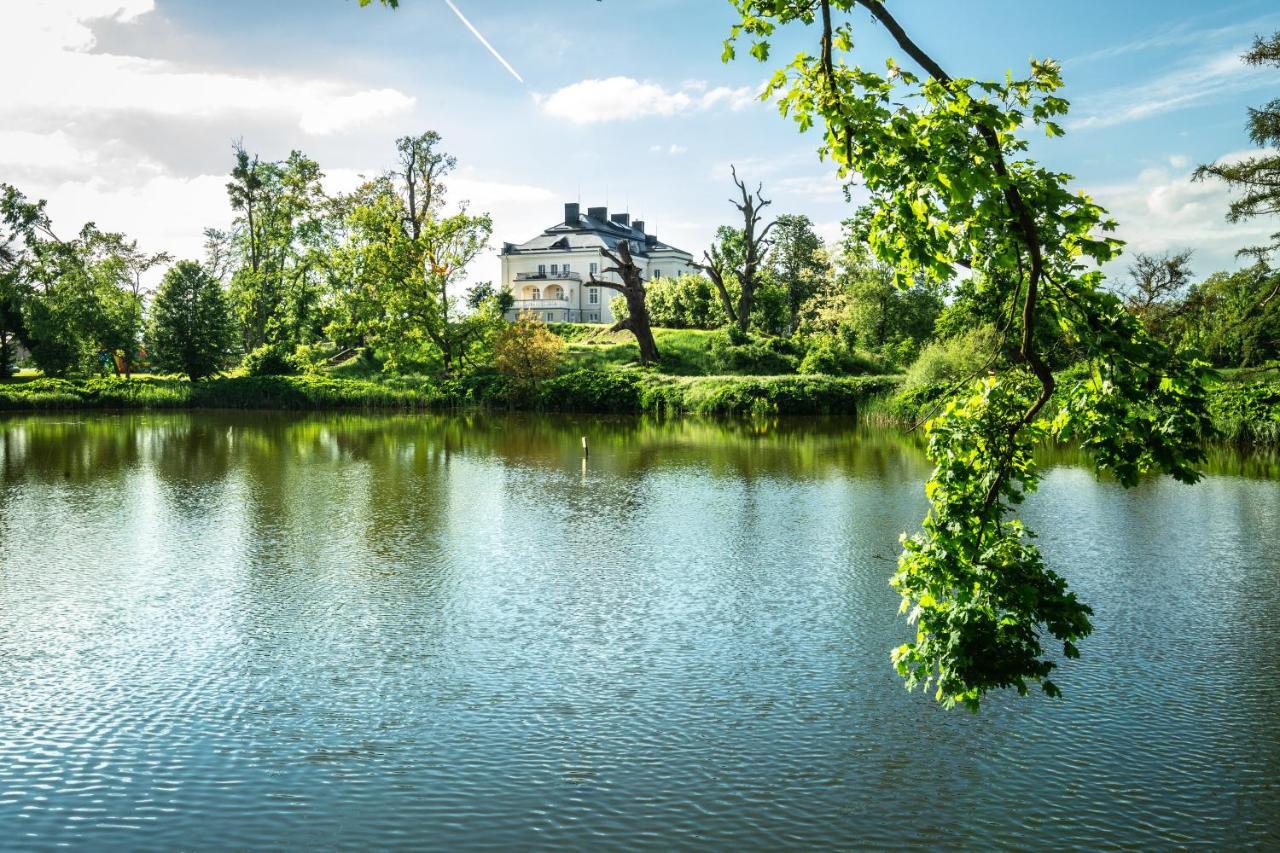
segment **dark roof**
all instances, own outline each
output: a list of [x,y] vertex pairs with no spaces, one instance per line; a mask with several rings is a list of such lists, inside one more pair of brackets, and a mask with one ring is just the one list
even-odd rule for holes
[[631,242],[630,250],[634,256],[644,257],[659,252],[677,252],[688,255],[688,253],[662,242],[655,237],[628,225],[601,219],[585,214],[579,214],[576,227],[562,222],[547,228],[539,235],[523,243],[518,244],[504,243],[501,254],[513,254],[544,251],[606,248],[613,252],[620,241],[626,240]]

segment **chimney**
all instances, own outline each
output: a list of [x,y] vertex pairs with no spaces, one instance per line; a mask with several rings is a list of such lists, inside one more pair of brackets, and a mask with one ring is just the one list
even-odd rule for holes
[[631,226],[638,232],[643,233],[645,224],[643,220],[635,220]]
[[628,213],[619,213],[617,214],[613,214],[610,218],[612,222],[619,224],[625,227],[629,227],[630,217]]
[[645,242],[647,246],[652,246],[657,244],[658,240],[657,235],[645,234]]
[[564,203],[564,225],[575,226],[579,225],[580,208],[578,203]]
[[589,207],[587,213],[590,218],[596,219],[602,221],[608,221],[608,216],[607,207]]

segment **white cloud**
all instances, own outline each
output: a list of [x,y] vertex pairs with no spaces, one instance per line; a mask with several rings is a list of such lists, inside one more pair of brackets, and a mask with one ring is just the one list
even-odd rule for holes
[[[810,203],[841,203],[845,201],[845,183],[834,173],[793,176],[779,179],[766,186],[766,197],[770,196],[770,190],[782,197],[802,199]],[[859,199],[866,201],[866,192],[859,194]]]
[[757,101],[759,97],[759,90],[747,86],[732,88],[720,86],[706,92],[698,99],[699,106],[704,109],[708,109],[722,102],[735,111],[744,109]]
[[1070,122],[1069,127],[1076,129],[1104,128],[1140,120],[1160,114],[1200,105],[1227,94],[1248,91],[1270,83],[1266,70],[1246,66],[1240,58],[1241,48],[1233,48],[1227,51],[1201,57],[1195,62],[1157,77],[1141,85],[1121,87],[1077,99],[1084,116]]
[[535,96],[543,111],[549,115],[582,124],[629,120],[652,116],[669,116],[711,109],[722,104],[733,110],[743,110],[755,100],[755,90],[748,86],[739,88],[719,87],[708,89],[705,81],[686,81],[677,89],[668,89],[660,84],[622,76],[587,79],[566,86],[546,96]]
[[1213,41],[1235,40],[1271,29],[1276,19],[1276,15],[1264,15],[1250,20],[1212,28],[1204,26],[1205,20],[1222,12],[1218,9],[1213,9],[1210,3],[1208,13],[1162,24],[1144,35],[1129,41],[1115,44],[1066,60],[1068,64],[1081,64],[1098,60],[1104,60],[1147,50],[1190,45],[1202,46]]
[[[1090,188],[1089,192],[1099,204],[1107,208],[1120,225],[1115,236],[1127,241],[1127,252],[1159,252],[1189,248],[1195,251],[1197,269],[1202,272],[1234,266],[1234,254],[1241,248],[1260,242],[1277,229],[1277,222],[1259,220],[1234,224],[1226,222],[1225,216],[1230,200],[1230,192],[1221,182],[1213,180],[1193,181],[1189,169],[1172,166],[1147,168],[1129,182]],[[1220,159],[1230,161],[1259,152],[1232,152]]]
[[[130,23],[154,11],[154,0],[53,0],[33,3],[6,3],[0,6],[0,77],[12,81],[0,103],[0,168],[31,197],[46,198],[58,232],[75,232],[85,221],[138,238],[146,250],[167,250],[179,257],[199,257],[203,251],[203,228],[228,226],[231,215],[225,192],[226,176],[203,173],[178,175],[113,130],[141,122],[164,128],[184,119],[226,118],[236,124],[264,121],[295,122],[305,134],[331,134],[406,110],[414,101],[393,89],[361,89],[350,84],[281,73],[258,74],[191,68],[144,57],[97,52],[93,26],[97,22]],[[331,187],[349,179],[338,173],[325,182]]]
[[649,151],[653,153],[666,153],[670,155],[679,155],[687,152],[687,147],[673,143],[669,145],[655,144],[649,146]]
[[299,124],[304,132],[320,135],[330,134],[363,124],[368,121],[405,112],[414,105],[414,99],[396,90],[384,88],[364,91],[327,100],[320,98],[310,104],[302,111]]
[[492,251],[483,252],[467,270],[466,282],[491,281],[497,283],[500,278],[500,261],[496,250],[504,242],[524,242],[559,220],[561,209],[558,202],[563,200],[548,188],[533,185],[490,179],[471,170],[449,178],[447,183],[449,201],[455,204],[466,201],[472,213],[489,213],[493,222]]
[[94,153],[78,148],[65,132],[58,130],[52,133],[37,133],[25,131],[0,131],[0,166],[21,167],[32,169],[79,169],[92,166],[96,159]]
[[50,214],[59,233],[77,230],[84,222],[93,221],[103,230],[120,231],[139,239],[143,248],[149,251],[169,251],[179,258],[200,259],[203,255],[203,230],[207,227],[228,227],[231,213],[227,200],[224,175],[205,175],[189,178],[156,175],[135,186],[114,186],[100,179],[64,182],[53,187],[48,194]]
[[153,11],[153,0],[61,0],[44,4],[9,4],[0,15],[0,77],[22,83],[8,87],[0,106],[0,123],[12,126],[21,121],[64,121],[86,114],[136,112],[167,117],[197,117],[254,114],[292,118],[306,134],[329,134],[410,109],[414,99],[393,89],[360,89],[347,83],[277,74],[253,75],[224,71],[187,69],[169,61],[92,52],[95,45],[91,22],[106,19],[125,23]]

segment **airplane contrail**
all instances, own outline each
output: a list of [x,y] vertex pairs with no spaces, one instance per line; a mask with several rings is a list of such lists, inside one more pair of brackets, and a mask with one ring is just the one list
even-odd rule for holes
[[457,7],[452,0],[443,0],[459,19],[489,51],[520,83],[524,84],[524,80],[512,66],[485,38]]

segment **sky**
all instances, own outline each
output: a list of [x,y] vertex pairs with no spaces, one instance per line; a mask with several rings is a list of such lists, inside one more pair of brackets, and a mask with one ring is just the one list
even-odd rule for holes
[[[853,210],[830,166],[818,160],[816,133],[803,134],[754,96],[777,62],[816,46],[817,32],[799,27],[779,34],[768,66],[746,58],[725,65],[719,55],[735,13],[725,0],[402,0],[397,11],[340,0],[2,0],[0,15],[0,180],[47,201],[58,233],[74,234],[85,221],[138,238],[144,249],[200,258],[205,227],[228,227],[231,217],[225,189],[235,139],[269,161],[298,149],[320,162],[332,192],[393,166],[396,137],[435,129],[458,162],[448,197],[494,217],[493,248],[468,270],[472,282],[498,278],[497,249],[503,241],[522,242],[561,219],[565,201],[629,212],[667,242],[700,256],[718,225],[732,223],[730,163],[773,202],[769,212],[807,214],[829,241]],[[1033,154],[1111,210],[1130,252],[1193,249],[1198,274],[1234,267],[1234,252],[1278,228],[1275,222],[1226,223],[1227,190],[1189,179],[1196,164],[1247,153],[1246,110],[1280,95],[1280,70],[1249,68],[1237,59],[1255,35],[1280,30],[1280,9],[1274,0],[1078,0],[1072,4],[1031,0],[892,0],[890,6],[911,35],[954,76],[996,78],[1024,72],[1031,57],[1062,61],[1071,109],[1065,138],[1033,141]],[[866,13],[853,16],[857,61],[875,69],[898,50]]]

